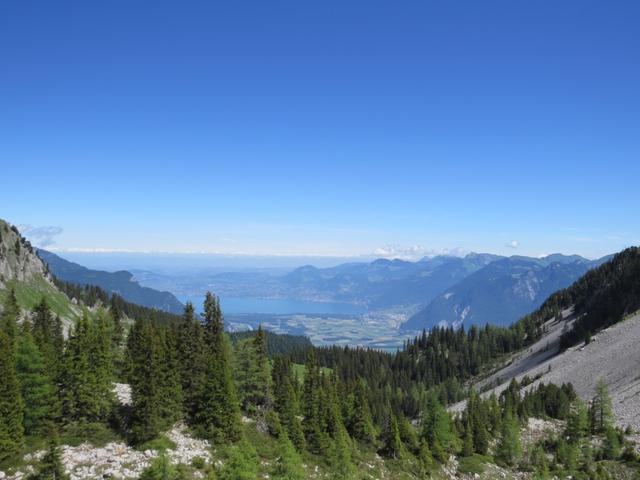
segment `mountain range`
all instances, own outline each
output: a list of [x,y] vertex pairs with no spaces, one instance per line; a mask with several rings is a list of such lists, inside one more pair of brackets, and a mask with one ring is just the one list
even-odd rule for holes
[[303,266],[286,273],[251,271],[244,272],[210,273],[200,271],[172,276],[161,275],[146,271],[134,271],[134,276],[145,286],[171,291],[186,298],[200,296],[209,288],[222,297],[289,299],[319,302],[337,302],[361,305],[370,312],[383,311],[399,311],[408,318],[400,329],[407,332],[419,330],[437,325],[482,325],[486,324],[507,325],[538,307],[550,293],[568,286],[587,271],[600,264],[609,257],[591,260],[575,255],[554,254],[541,258],[518,256],[507,257],[481,253],[471,253],[463,257],[449,256],[436,256],[413,262],[397,259],[380,259],[370,262],[352,262],[326,268],[320,268],[310,265]]
[[483,325],[487,323],[505,326],[537,308],[550,294],[571,284],[589,270],[606,261],[610,257],[605,257],[592,261],[576,255],[567,256],[558,254],[554,254],[543,258],[535,258],[519,256],[500,258],[468,276],[450,288],[445,289],[423,308],[402,325],[404,330],[428,329],[438,325]]
[[165,291],[160,291],[140,285],[134,278],[133,274],[127,271],[110,272],[90,269],[76,263],[68,261],[53,253],[42,249],[37,249],[37,254],[48,266],[50,272],[61,280],[79,285],[94,285],[99,287],[111,294],[117,294],[127,301],[143,306],[162,310],[170,313],[181,314],[185,307],[172,293]]
[[[507,325],[535,309],[553,292],[568,286],[589,270],[599,265],[610,257],[590,260],[577,255],[554,254],[541,258],[518,256],[507,257],[473,252],[463,257],[437,256],[414,262],[397,259],[380,259],[370,262],[351,262],[327,268],[318,268],[307,264],[282,275],[260,272],[235,272],[170,279],[147,272],[107,271],[90,269],[42,249],[35,249],[38,255],[58,279],[80,285],[96,285],[110,293],[115,293],[130,302],[180,315],[184,307],[172,292],[155,289],[154,279],[165,288],[174,281],[176,286],[172,291],[180,290],[180,282],[188,282],[190,291],[197,289],[211,289],[221,296],[301,299],[322,302],[340,302],[362,305],[370,311],[397,309],[413,314],[400,327],[406,332],[432,328],[437,325]],[[143,279],[144,287],[137,279]]]

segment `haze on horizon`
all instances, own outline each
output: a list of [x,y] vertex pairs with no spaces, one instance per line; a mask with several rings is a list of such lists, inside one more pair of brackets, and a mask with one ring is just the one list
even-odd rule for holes
[[192,252],[250,256],[363,258],[380,257],[413,259],[444,252],[482,252],[536,256],[558,252],[596,258],[640,243],[640,224],[635,219],[640,151],[640,69],[637,27],[640,4],[626,1],[500,2],[324,2],[312,5],[292,1],[178,5],[172,2],[92,4],[66,1],[38,4],[11,1],[0,6],[0,55],[3,60],[0,159],[4,181],[0,193],[1,217],[19,226],[36,245],[62,252]]

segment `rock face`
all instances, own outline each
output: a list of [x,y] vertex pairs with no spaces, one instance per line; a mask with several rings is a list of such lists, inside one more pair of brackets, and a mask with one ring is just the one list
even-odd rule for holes
[[[560,335],[565,328],[569,328],[573,319],[570,310],[563,312],[565,318],[561,321],[549,320],[545,326],[547,333],[536,343],[525,350],[514,354],[506,366],[477,384],[476,388],[496,387],[483,394],[487,396],[494,392],[498,394],[507,387],[511,379],[515,378],[520,382],[525,375],[538,379],[526,388],[533,389],[541,382],[557,384],[572,383],[577,393],[583,400],[588,401],[594,396],[597,380],[603,380],[609,390],[617,423],[622,429],[630,426],[636,431],[640,430],[640,377],[638,373],[640,362],[640,312],[598,333],[588,345],[578,345],[558,354],[558,344]],[[459,410],[464,407],[464,402],[453,406],[452,410]]]
[[43,263],[29,242],[20,235],[16,227],[11,226],[6,222],[0,219],[0,289],[8,280],[15,280],[23,282],[42,276],[47,277],[46,269]]

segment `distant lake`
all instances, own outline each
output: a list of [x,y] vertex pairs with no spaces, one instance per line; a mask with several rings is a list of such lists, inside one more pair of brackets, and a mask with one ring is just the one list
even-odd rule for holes
[[[282,299],[242,298],[231,297],[220,299],[222,310],[224,314],[242,314],[251,313],[274,314],[331,314],[354,315],[362,314],[367,311],[365,307],[346,303],[330,303],[288,299]],[[179,296],[178,298],[184,303],[190,300],[194,305],[196,311],[201,312],[204,300],[204,297],[197,297]]]

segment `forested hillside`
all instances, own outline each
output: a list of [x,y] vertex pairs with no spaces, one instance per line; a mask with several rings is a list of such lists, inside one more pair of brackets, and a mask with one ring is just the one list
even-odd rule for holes
[[[608,298],[631,298],[625,305],[597,310],[610,324],[635,307],[633,294],[637,289],[637,249],[629,249],[567,289],[550,297],[541,308],[507,328],[435,329],[411,341],[395,354],[356,348],[314,348],[304,338],[275,336],[260,329],[251,333],[227,335],[218,297],[208,293],[200,319],[189,303],[179,317],[130,304],[95,287],[82,287],[60,282],[50,287],[74,306],[78,315],[65,336],[61,318],[53,312],[45,294],[28,309],[18,301],[15,286],[24,282],[13,279],[5,284],[0,326],[0,470],[5,478],[63,479],[98,478],[187,479],[191,478],[256,479],[464,478],[476,474],[485,478],[571,478],[586,479],[631,478],[639,466],[632,433],[616,429],[606,386],[599,386],[589,406],[580,400],[570,384],[529,386],[535,379],[514,380],[501,394],[484,398],[468,388],[467,380],[490,371],[508,354],[529,346],[544,334],[544,324],[569,301],[587,318],[591,304],[585,300],[598,295]],[[445,406],[460,399],[467,399],[465,410],[453,415]]]
[[37,254],[46,264],[50,272],[58,279],[75,285],[86,286],[98,286],[110,294],[114,294],[132,303],[176,314],[180,314],[183,308],[181,303],[171,292],[163,292],[142,286],[134,279],[132,274],[126,271],[110,272],[89,269],[73,262],[68,261],[53,253],[42,249],[37,249]]

